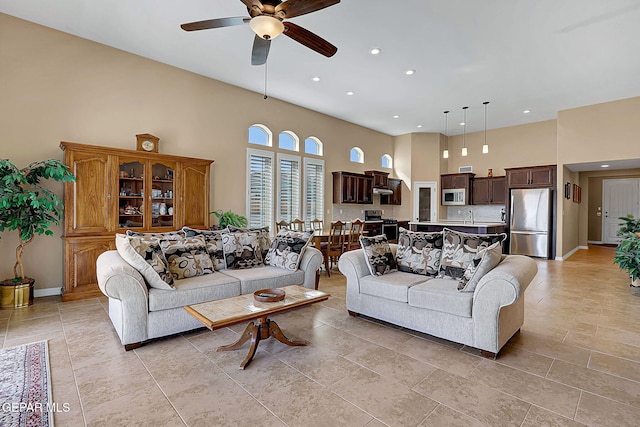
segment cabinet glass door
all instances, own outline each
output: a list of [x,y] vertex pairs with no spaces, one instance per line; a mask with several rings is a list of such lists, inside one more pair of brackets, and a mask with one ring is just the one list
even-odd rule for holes
[[174,178],[175,164],[171,162],[159,162],[151,164],[151,171],[152,175],[151,186],[151,228],[167,227],[173,228],[175,223],[174,208],[174,191],[175,193]]
[[118,207],[119,211],[118,220],[118,227],[134,229],[144,227],[144,163],[137,161],[133,161],[121,160],[119,168],[119,190]]

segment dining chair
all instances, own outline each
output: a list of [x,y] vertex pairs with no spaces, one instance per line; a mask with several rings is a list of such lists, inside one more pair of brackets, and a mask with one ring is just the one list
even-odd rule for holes
[[290,227],[292,230],[301,231],[305,231],[305,224],[303,220],[299,219],[295,219],[291,221]]
[[279,232],[281,229],[290,227],[290,223],[284,220],[282,220],[276,223],[276,232]]
[[341,221],[336,221],[331,223],[327,245],[320,250],[323,252],[325,267],[328,277],[330,277],[330,270],[333,266],[333,261],[337,262],[338,259],[343,252],[344,248],[344,240],[346,228],[346,224]]
[[323,220],[319,219],[314,219],[309,222],[310,227],[310,230],[314,232],[314,234],[321,234],[323,231]]
[[354,219],[356,220],[351,221],[348,234],[347,234],[345,243],[344,244],[344,251],[349,251],[361,248],[360,247],[360,236],[362,235],[364,222],[358,218]]

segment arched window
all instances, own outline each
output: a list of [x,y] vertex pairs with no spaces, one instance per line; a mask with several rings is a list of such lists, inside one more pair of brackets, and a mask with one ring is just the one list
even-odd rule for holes
[[353,162],[360,163],[364,163],[364,154],[363,150],[358,147],[353,147],[350,151],[350,161]]
[[293,151],[299,151],[299,140],[296,134],[291,131],[284,131],[279,134],[278,148]]
[[314,155],[323,156],[323,143],[317,138],[312,136],[305,139],[305,153]]
[[384,154],[381,159],[381,167],[391,169],[393,166],[393,162],[392,157],[388,154]]
[[272,147],[272,133],[269,128],[261,124],[256,124],[249,127],[248,138],[248,142],[251,144],[260,145],[268,147]]

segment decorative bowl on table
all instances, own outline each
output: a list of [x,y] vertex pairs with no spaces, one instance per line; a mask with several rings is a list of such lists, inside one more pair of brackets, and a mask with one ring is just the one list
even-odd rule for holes
[[281,289],[274,288],[276,289],[262,289],[254,292],[254,300],[262,302],[274,302],[283,300],[285,297],[285,292]]

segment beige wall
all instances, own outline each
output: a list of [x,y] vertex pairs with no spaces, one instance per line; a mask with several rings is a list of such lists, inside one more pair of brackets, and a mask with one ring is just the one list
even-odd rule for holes
[[[261,95],[115,49],[11,17],[0,13],[0,82],[2,89],[0,100],[0,128],[2,132],[0,156],[8,158],[22,168],[32,161],[51,158],[62,159],[59,141],[67,141],[135,149],[135,134],[148,132],[160,137],[160,152],[213,159],[212,173],[211,208],[245,212],[245,181],[247,128],[254,123],[266,124],[275,135],[284,130],[294,131],[301,139],[314,135],[323,141],[327,174],[326,208],[331,208],[331,170],[380,169],[380,157],[385,153],[393,154],[393,137],[271,98],[265,101]],[[39,237],[27,248],[24,259],[26,272],[37,279],[37,288],[60,288],[63,278],[63,257],[60,227],[54,227],[55,237]],[[2,233],[0,243],[0,259],[13,260],[17,240],[16,233]],[[365,163],[358,169],[348,161],[349,148],[359,145],[366,152]],[[0,278],[12,277],[12,262],[0,263]],[[63,185],[53,185],[54,190],[61,195]]]
[[[559,208],[558,211],[564,213],[557,216],[562,220],[557,222],[562,224],[563,233],[558,232],[559,236],[562,240],[562,247],[566,250],[563,252],[557,251],[557,256],[565,255],[570,251],[577,249],[579,245],[579,216],[580,204],[573,202],[573,197],[566,199],[564,196],[564,183],[569,182],[573,184],[579,184],[579,173],[570,171],[567,167],[563,167],[562,175],[564,180],[559,182],[557,194],[556,193]],[[586,192],[583,188],[583,196]]]

